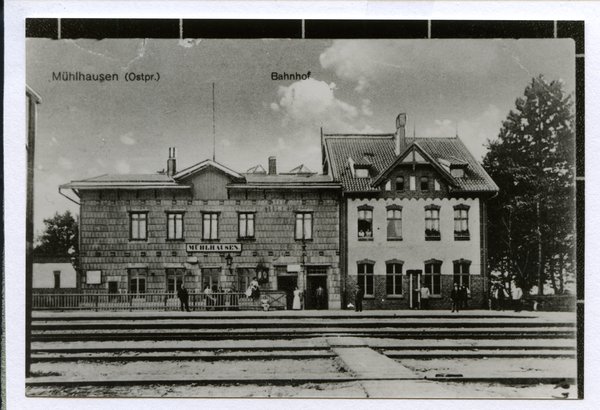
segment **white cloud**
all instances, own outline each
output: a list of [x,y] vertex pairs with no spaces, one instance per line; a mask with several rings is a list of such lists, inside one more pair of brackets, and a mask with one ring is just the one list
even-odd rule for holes
[[423,74],[423,71],[436,72],[440,75],[444,73],[457,73],[469,75],[469,73],[481,73],[495,67],[498,56],[498,47],[490,47],[490,41],[467,41],[450,43],[446,41],[430,40],[423,42],[412,40],[337,40],[319,56],[322,68],[333,70],[340,78],[356,82],[355,92],[363,92],[373,83],[382,78],[389,80],[390,75],[401,81],[406,77]]
[[339,132],[355,132],[364,125],[363,113],[356,107],[335,97],[334,92],[336,88],[335,82],[328,84],[323,81],[316,80],[310,79],[296,82],[287,87],[283,86],[279,87],[278,92],[279,102],[271,104],[271,110],[281,113],[284,126],[298,129],[309,127],[313,130],[318,127],[322,127]]
[[490,104],[479,116],[472,119],[463,119],[458,122],[457,128],[456,123],[449,119],[439,120],[435,120],[434,125],[426,127],[422,132],[417,131],[417,137],[453,137],[458,133],[459,138],[464,142],[476,159],[481,160],[487,152],[486,144],[488,139],[495,139],[499,132],[501,126],[502,116],[499,109],[494,105]]
[[134,145],[136,142],[136,140],[131,137],[135,134],[131,131],[121,136],[120,139],[121,142],[126,145]]
[[127,174],[129,173],[131,169],[129,164],[124,160],[120,160],[122,161],[117,162],[115,166],[115,168],[119,174]]
[[361,111],[363,115],[368,116],[372,116],[373,114],[373,112],[370,107],[371,103],[371,100],[369,99],[363,99],[362,102]]

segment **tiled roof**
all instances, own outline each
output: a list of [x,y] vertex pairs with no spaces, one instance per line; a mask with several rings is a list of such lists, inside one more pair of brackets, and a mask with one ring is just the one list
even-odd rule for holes
[[[371,184],[394,163],[397,157],[395,153],[395,140],[393,134],[383,135],[339,135],[331,134],[323,136],[334,180],[339,181],[347,192],[378,191]],[[416,143],[434,160],[444,159],[454,165],[468,163],[464,177],[452,179],[456,184],[452,191],[466,192],[473,191],[498,191],[497,186],[459,138],[407,138],[402,146],[409,149],[412,143]],[[355,178],[350,168],[349,157],[353,160],[355,164],[364,164],[365,155],[372,163],[370,178]]]
[[[324,141],[329,158],[332,173],[334,180],[343,184],[345,191],[377,191],[377,189],[371,186],[371,182],[393,162],[395,158],[394,134],[378,135],[334,135],[324,135]],[[355,178],[351,169],[349,158],[357,165],[368,165],[365,161],[365,154],[369,158],[370,172],[371,178]]]
[[461,138],[417,138],[418,144],[434,158],[439,158],[446,159],[455,165],[461,161],[467,162],[468,166],[465,170],[465,176],[460,178],[454,178],[458,185],[453,191],[498,191],[498,187],[460,139]]

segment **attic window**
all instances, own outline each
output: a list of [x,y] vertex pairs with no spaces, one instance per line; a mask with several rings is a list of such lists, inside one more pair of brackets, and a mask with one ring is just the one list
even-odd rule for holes
[[451,168],[451,175],[454,177],[460,178],[465,176],[464,169],[465,168]]
[[356,168],[355,171],[355,177],[358,178],[369,178],[369,172],[368,168]]

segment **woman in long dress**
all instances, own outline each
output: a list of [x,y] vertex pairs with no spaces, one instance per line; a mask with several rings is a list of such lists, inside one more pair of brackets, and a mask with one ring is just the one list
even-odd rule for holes
[[293,304],[292,308],[295,310],[300,310],[301,308],[301,291],[297,288],[299,287],[295,287],[294,294]]

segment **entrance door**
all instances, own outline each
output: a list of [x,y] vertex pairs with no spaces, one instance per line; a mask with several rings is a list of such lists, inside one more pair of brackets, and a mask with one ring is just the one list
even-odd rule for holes
[[420,293],[420,287],[422,270],[406,270],[409,277],[409,292],[410,297],[409,302],[409,307],[412,309],[419,309],[420,307],[421,294]]
[[294,295],[293,293],[297,284],[297,276],[278,276],[277,281],[278,291],[286,291],[286,306],[287,310],[291,310],[293,305],[293,301]]
[[[327,275],[309,275],[307,278],[307,289],[305,297],[306,305],[306,309],[328,309],[327,290]],[[320,286],[323,290],[323,294],[321,298],[318,297],[318,292],[317,292]]]

